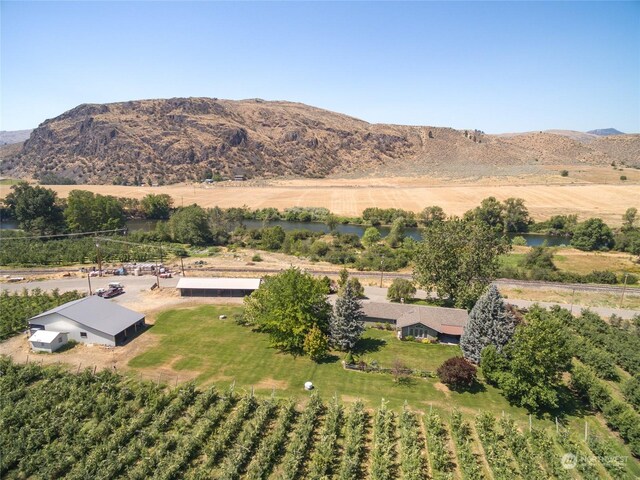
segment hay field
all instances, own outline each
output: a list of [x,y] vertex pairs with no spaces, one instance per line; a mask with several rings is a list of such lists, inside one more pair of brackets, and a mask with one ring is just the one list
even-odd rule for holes
[[[613,226],[621,224],[621,215],[631,206],[640,207],[640,184],[567,184],[481,183],[467,184],[429,180],[384,178],[386,179],[334,179],[302,180],[256,184],[249,182],[223,182],[209,187],[201,184],[151,187],[118,186],[112,185],[52,186],[62,197],[66,197],[69,191],[80,188],[98,193],[127,197],[141,198],[150,193],[166,193],[172,196],[176,206],[196,203],[204,207],[235,207],[245,205],[252,208],[275,207],[281,209],[294,206],[325,207],[339,215],[358,216],[367,207],[400,208],[418,212],[428,205],[439,205],[449,214],[460,215],[479,204],[482,199],[492,195],[501,200],[511,197],[523,198],[533,218],[540,221],[556,214],[578,214],[581,220],[597,215]],[[6,194],[9,188],[3,188],[1,193]]]

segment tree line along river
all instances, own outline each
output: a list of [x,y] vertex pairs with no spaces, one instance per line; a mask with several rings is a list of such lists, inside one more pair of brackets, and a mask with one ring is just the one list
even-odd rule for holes
[[[257,220],[244,220],[243,223],[249,229],[278,226],[282,227],[284,231],[297,230],[307,230],[318,232],[329,233],[329,228],[325,223],[311,222],[294,222],[278,220],[279,221],[264,222]],[[540,246],[546,241],[548,246],[557,246],[568,245],[570,240],[565,237],[552,236],[539,234],[523,233],[509,234],[510,238],[521,236],[526,240],[528,246]],[[154,230],[158,220],[136,219],[126,221],[126,227],[131,231],[149,231]],[[361,239],[368,225],[338,224],[334,230],[343,234],[357,234]],[[420,229],[415,227],[409,227],[405,229],[405,235],[412,238],[417,241],[421,240]],[[17,222],[13,221],[0,222],[0,229],[18,229]],[[380,226],[378,228],[383,238],[389,233],[390,227]]]

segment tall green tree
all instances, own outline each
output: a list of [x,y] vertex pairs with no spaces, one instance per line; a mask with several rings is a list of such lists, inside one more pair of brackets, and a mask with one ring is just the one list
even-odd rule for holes
[[435,222],[441,222],[446,220],[446,215],[444,211],[441,207],[437,206],[429,206],[424,208],[418,216],[419,222],[424,226],[428,226]]
[[330,338],[333,345],[340,350],[345,351],[351,351],[359,340],[364,330],[364,315],[362,311],[362,305],[356,293],[350,283],[346,281],[342,290],[335,303],[330,320]]
[[[562,322],[552,313],[540,308],[533,308],[525,318],[525,323],[517,327],[513,339],[504,348],[502,354],[496,353],[489,347],[482,355],[482,366],[484,371],[486,365],[494,380],[507,398],[513,403],[533,411],[557,408],[559,399],[558,389],[562,383],[562,374],[571,368],[572,351],[567,342],[568,335]],[[491,353],[492,359],[486,353]]]
[[372,226],[366,229],[363,235],[362,240],[363,245],[369,248],[381,240],[381,235],[378,229]]
[[460,346],[465,358],[475,363],[479,363],[481,359],[481,353],[484,348],[490,345],[494,346],[498,352],[502,351],[505,345],[510,341],[514,334],[516,326],[516,320],[513,314],[507,309],[502,296],[496,286],[492,284],[478,300],[469,314],[469,320],[461,337]]
[[522,232],[526,232],[531,221],[528,210],[523,199],[521,198],[509,198],[504,201],[504,212],[503,216],[504,226],[504,231],[509,233]]
[[69,230],[73,232],[87,232],[123,228],[125,224],[124,212],[121,203],[114,196],[105,196],[82,190],[74,190],[69,193],[67,200],[67,205],[64,214]]
[[494,197],[489,197],[482,200],[481,205],[465,213],[464,218],[469,221],[477,221],[482,223],[495,230],[500,231],[504,230],[504,206]]
[[468,222],[454,217],[444,222],[437,222],[423,230],[423,240],[417,244],[414,259],[414,278],[418,285],[428,290],[435,290],[441,299],[460,307],[471,308],[479,297],[495,277],[498,270],[498,256],[509,249],[508,243],[487,226],[478,222]]
[[637,216],[638,210],[634,207],[629,207],[625,212],[622,217],[623,223],[622,230],[632,230],[635,228],[635,224],[637,220]]
[[269,334],[271,345],[277,349],[295,354],[301,354],[304,350],[304,340],[315,325],[325,336],[329,330],[329,319],[331,307],[327,300],[328,290],[326,284],[310,275],[292,267],[276,275],[265,277],[260,287],[249,296],[245,298],[245,318],[248,322],[257,326],[259,330]]
[[212,241],[212,234],[209,221],[209,217],[204,209],[194,204],[190,206],[179,209],[171,215],[168,225],[171,238],[176,242],[197,245],[205,245]]
[[37,186],[33,187],[24,181],[11,187],[11,191],[6,197],[4,202],[10,213],[18,222],[20,228],[30,233],[42,235],[59,233],[65,230],[63,211],[56,194],[53,190]]
[[402,242],[405,236],[405,220],[401,217],[397,217],[393,222],[388,235],[385,240],[390,247],[396,248],[403,243]]
[[407,300],[412,299],[416,292],[416,289],[412,282],[406,279],[400,278],[395,278],[390,286],[387,291],[387,299],[394,301],[399,301],[402,299]]
[[147,194],[141,201],[142,210],[146,218],[151,219],[160,219],[164,220],[169,219],[173,203],[171,196],[167,194]]
[[599,218],[591,218],[579,224],[575,229],[574,234],[571,240],[571,245],[578,249],[587,251],[600,250],[608,250],[614,246],[614,238],[611,229]]

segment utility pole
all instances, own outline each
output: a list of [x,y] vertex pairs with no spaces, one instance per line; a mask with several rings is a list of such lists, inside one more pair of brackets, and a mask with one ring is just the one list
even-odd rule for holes
[[382,255],[381,258],[381,269],[380,284],[380,288],[382,288],[383,284],[383,269],[384,255]]
[[181,265],[182,274],[183,278],[185,276],[184,271],[183,257],[181,256],[180,255]]
[[622,307],[627,284],[628,273],[625,273],[623,289],[622,291],[620,303],[619,308],[623,308]]
[[99,277],[102,277],[102,261],[100,251],[100,245],[97,241],[96,243],[97,254],[98,266],[98,273]]
[[92,290],[90,276],[90,272],[87,272],[87,276],[89,289],[89,294],[91,297],[92,293]]

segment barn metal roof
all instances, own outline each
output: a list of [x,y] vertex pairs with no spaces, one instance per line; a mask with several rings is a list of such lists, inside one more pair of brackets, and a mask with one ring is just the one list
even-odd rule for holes
[[114,336],[146,317],[142,314],[121,306],[113,302],[94,295],[67,303],[45,312],[30,319],[29,324],[40,318],[56,313],[65,317],[77,323],[107,334]]
[[188,278],[180,278],[176,287],[178,289],[203,289],[226,290],[255,290],[259,288],[261,279],[257,278],[230,278],[220,277],[212,278],[190,277]]

